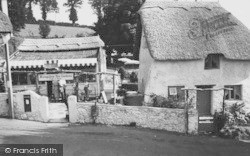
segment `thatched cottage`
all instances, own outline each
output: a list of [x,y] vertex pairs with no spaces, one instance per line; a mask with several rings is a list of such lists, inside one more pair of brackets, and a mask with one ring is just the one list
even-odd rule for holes
[[18,47],[18,51],[12,55],[11,60],[12,79],[13,85],[13,91],[16,92],[24,90],[32,90],[44,95],[48,96],[50,100],[56,100],[60,99],[60,86],[66,86],[65,91],[67,95],[76,94],[76,86],[79,94],[84,91],[84,87],[87,82],[93,96],[99,95],[100,91],[100,80],[96,73],[101,72],[106,72],[106,57],[105,52],[103,49],[104,44],[99,36],[91,36],[93,37],[69,38],[43,39],[25,39],[22,44]]
[[197,104],[200,106],[198,110],[200,114],[208,115],[213,114],[216,110],[221,108],[223,97],[223,91],[218,88],[229,88],[232,90],[225,90],[225,101],[244,101],[246,105],[250,106],[250,33],[248,28],[244,26],[241,22],[216,2],[181,2],[157,1],[147,0],[139,12],[141,16],[142,24],[142,35],[140,51],[139,84],[139,91],[145,94],[144,102],[150,102],[151,99],[149,95],[154,94],[166,97],[175,97],[180,100],[184,99],[184,89],[193,89],[197,88],[206,89],[208,90],[197,92]]

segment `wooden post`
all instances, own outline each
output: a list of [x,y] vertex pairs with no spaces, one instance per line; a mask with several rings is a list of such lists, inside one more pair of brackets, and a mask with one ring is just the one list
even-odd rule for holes
[[115,77],[116,75],[114,73],[113,78],[113,87],[114,101],[114,105],[116,102],[116,80],[115,82],[116,78]]
[[223,109],[222,107],[223,110],[222,111],[224,116],[225,110],[225,89],[223,89],[224,93],[223,91]]
[[14,119],[14,112],[13,97],[12,79],[11,74],[11,69],[10,60],[9,51],[8,42],[6,42],[5,47],[6,63],[7,78],[7,82],[6,85],[7,83],[8,93],[8,102],[10,106],[11,110],[11,118]]
[[36,89],[38,94],[40,95],[40,91],[39,84],[38,75],[39,74],[35,73],[36,81]]

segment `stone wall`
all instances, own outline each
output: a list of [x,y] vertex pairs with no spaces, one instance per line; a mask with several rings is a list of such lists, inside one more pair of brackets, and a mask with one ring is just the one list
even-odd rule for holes
[[[97,116],[95,122],[99,124],[116,125],[125,125],[136,124],[136,126],[147,128],[164,130],[178,132],[183,133],[187,132],[187,127],[190,129],[190,132],[195,133],[196,127],[188,127],[189,126],[198,126],[193,123],[196,122],[197,124],[198,120],[197,111],[192,113],[192,118],[189,119],[194,122],[189,125],[186,119],[187,114],[184,109],[176,109],[162,108],[139,106],[123,106],[115,105],[97,104]],[[68,98],[69,110],[69,121],[72,123],[93,123],[93,118],[91,114],[91,108],[95,105],[92,103],[77,103],[75,95]]]
[[[15,118],[18,119],[27,120],[38,121],[47,122],[49,119],[49,113],[48,98],[44,96],[41,96],[32,91],[23,91],[25,92],[21,92],[14,94],[14,110]],[[24,95],[30,95],[31,99],[31,112],[25,112],[24,103]]]
[[9,115],[9,110],[10,108],[8,104],[7,105],[8,94],[6,93],[0,93],[0,117],[8,117]]

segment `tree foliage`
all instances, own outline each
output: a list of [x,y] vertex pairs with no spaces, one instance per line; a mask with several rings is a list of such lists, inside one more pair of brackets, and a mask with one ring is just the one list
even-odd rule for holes
[[39,27],[39,34],[40,34],[42,38],[47,38],[48,37],[51,30],[50,26],[48,26],[50,25],[45,22],[40,22]]
[[120,54],[124,52],[134,52],[135,59],[138,59],[138,52],[136,52],[135,46],[137,35],[137,29],[140,24],[139,17],[137,13],[144,1],[142,0],[90,0],[90,3],[94,9],[98,17],[98,21],[95,24],[95,28],[97,32],[105,43],[106,43],[107,47],[106,49],[108,57],[111,57],[111,53],[116,50]]
[[32,5],[34,0],[27,0],[28,6],[25,10],[26,22],[27,23],[33,23],[31,24],[36,23],[36,20],[34,16],[33,15]]
[[27,0],[8,0],[8,5],[9,15],[11,22],[13,26],[13,28],[15,31],[19,31],[20,29],[25,27],[25,6],[27,2]]
[[58,9],[57,4],[58,6],[57,0],[34,0],[34,2],[39,4],[42,12],[42,19],[45,20],[47,19],[47,13],[50,12],[57,11]]
[[[47,16],[47,13],[51,11],[57,11],[57,1],[55,0],[8,0],[8,4],[9,16],[12,23],[13,27],[15,31],[19,31],[20,29],[25,27],[25,21],[31,23],[33,23],[35,20],[32,10],[32,3],[37,4],[39,4],[42,11],[42,16],[43,20],[46,20]],[[27,9],[26,7],[27,5]]]
[[83,1],[81,0],[68,0],[67,3],[64,3],[64,6],[69,7],[69,10],[68,11],[70,12],[69,16],[69,20],[71,20],[73,25],[74,25],[77,20],[78,22],[78,17],[76,8],[80,8],[81,4],[82,6]]

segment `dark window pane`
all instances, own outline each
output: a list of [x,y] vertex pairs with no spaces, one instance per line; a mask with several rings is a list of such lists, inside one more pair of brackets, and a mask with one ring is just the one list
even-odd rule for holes
[[210,69],[219,68],[219,56],[221,55],[215,54],[210,54],[206,57],[205,62],[205,69]]
[[33,73],[31,73],[29,74],[30,84],[34,84],[32,85],[36,84],[36,75]]
[[12,73],[12,84],[14,85],[18,85],[18,74],[16,73]]
[[241,85],[236,85],[234,86],[225,86],[225,88],[230,88],[233,90],[225,90],[225,99],[229,100],[230,99],[241,100],[242,99],[241,94]]
[[207,58],[206,56],[205,63],[205,69],[209,69],[210,67],[210,61],[209,57],[210,59],[209,55]]
[[213,55],[212,58],[211,62],[212,60],[212,68],[218,68],[219,66],[219,55]]
[[27,73],[22,73],[20,74],[19,75],[19,79],[20,85],[27,85],[28,84],[27,77],[28,79]]

